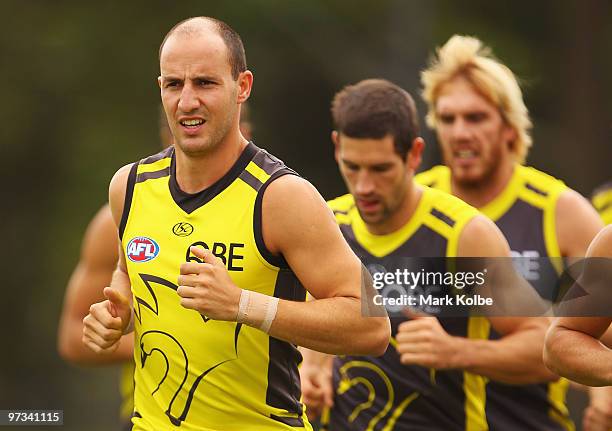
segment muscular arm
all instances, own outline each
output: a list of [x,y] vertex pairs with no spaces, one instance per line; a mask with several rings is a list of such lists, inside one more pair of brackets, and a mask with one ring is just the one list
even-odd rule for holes
[[[109,188],[109,203],[113,219],[117,230],[120,224],[123,212],[128,176],[132,165],[126,165],[117,172],[111,181]],[[130,303],[132,299],[130,283],[124,254],[119,244],[118,260],[117,265],[112,277],[111,286],[124,296],[129,299]]]
[[[130,284],[126,269],[125,259],[120,249],[118,263],[109,287],[104,288],[103,293],[107,299],[91,305],[88,313],[83,320],[83,335],[82,340],[85,345],[97,354],[112,355],[122,346],[121,342],[132,315]],[[124,204],[127,180],[130,164],[120,169],[113,178],[109,190],[109,199],[112,216],[117,226],[119,225]]]
[[263,200],[263,230],[264,240],[270,252],[282,254],[298,278],[315,299],[307,302],[280,301],[276,317],[270,329],[270,335],[311,349],[334,354],[364,354],[379,355],[385,352],[390,336],[390,326],[388,317],[363,317],[361,313],[362,281],[362,265],[343,238],[330,210],[314,187],[301,178],[287,175],[273,182],[266,191]]
[[[612,319],[609,315],[604,317],[561,317],[555,320],[547,335],[544,353],[544,359],[548,367],[562,375],[578,382],[591,386],[601,386],[612,385],[612,350],[600,340],[609,329]],[[612,258],[612,226],[608,226],[597,235],[587,252],[587,257],[595,257]]]
[[[525,384],[553,380],[558,378],[544,366],[541,357],[545,333],[549,323],[549,319],[542,317],[489,317],[489,321],[494,329],[502,335],[501,339],[495,340],[462,339],[461,355],[463,363],[461,367],[473,373],[482,375],[498,381],[517,384]],[[477,217],[466,226],[461,236],[459,246],[458,255],[464,257],[500,257],[509,256],[509,247],[504,237],[493,223],[483,217]],[[500,288],[491,285],[491,289]]]
[[102,356],[96,354],[84,345],[82,341],[83,327],[83,319],[87,314],[92,304],[104,300],[103,289],[109,284],[113,272],[117,265],[117,230],[108,206],[104,206],[96,215],[89,225],[83,240],[80,259],[71,276],[65,295],[58,333],[58,349],[61,356],[67,361],[81,365],[96,365],[131,360],[133,347],[132,335],[124,336],[120,348],[111,354]]
[[588,201],[578,193],[572,190],[567,190],[558,199],[555,215],[556,221],[556,232],[561,253],[564,258],[580,258],[584,257],[591,242],[603,227],[603,224],[598,214]]

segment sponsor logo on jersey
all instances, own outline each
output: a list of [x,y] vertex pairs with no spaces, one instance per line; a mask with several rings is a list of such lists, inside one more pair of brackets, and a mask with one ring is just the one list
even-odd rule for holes
[[158,255],[159,251],[159,246],[153,239],[146,237],[135,237],[127,244],[126,253],[127,257],[132,261],[137,263],[150,261]]
[[194,230],[194,226],[189,223],[185,222],[180,222],[174,225],[172,230],[174,234],[180,237],[184,237],[188,236],[192,234]]
[[519,251],[511,250],[511,254],[515,268],[527,281],[535,281],[540,279],[540,253],[536,250],[527,250]]

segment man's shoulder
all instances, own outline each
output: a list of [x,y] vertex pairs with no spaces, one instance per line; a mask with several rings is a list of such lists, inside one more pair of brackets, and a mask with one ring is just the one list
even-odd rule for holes
[[263,172],[260,172],[266,177],[273,180],[280,176],[287,174],[299,175],[295,170],[287,166],[283,160],[267,151],[266,149],[258,147],[250,141],[248,151],[254,151],[253,156],[250,162]]
[[347,214],[355,205],[353,196],[349,193],[342,195],[327,201],[327,203],[330,208],[335,213],[342,213]]
[[557,195],[568,189],[567,185],[561,180],[549,174],[530,166],[517,165],[517,171],[524,181],[526,187],[539,194],[544,195],[548,195],[552,194]]
[[442,182],[446,181],[450,176],[450,170],[447,166],[443,165],[437,165],[429,169],[419,173],[414,177],[415,181],[419,184],[424,185],[429,187],[440,188]]
[[137,162],[141,165],[147,165],[155,163],[165,159],[171,159],[174,149],[173,145],[169,147],[164,149],[154,154],[147,156],[143,158]]
[[437,211],[443,214],[450,219],[463,222],[481,213],[477,209],[459,198],[442,190],[437,189],[425,186],[423,186],[425,191],[429,195],[429,199],[432,203],[432,207]]
[[331,209],[338,224],[351,224],[351,210],[355,207],[355,203],[354,198],[350,193],[348,193],[327,201],[327,206]]

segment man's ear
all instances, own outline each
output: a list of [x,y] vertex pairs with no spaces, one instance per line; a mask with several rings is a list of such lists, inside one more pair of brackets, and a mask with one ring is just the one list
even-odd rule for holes
[[331,133],[331,139],[334,145],[334,154],[336,162],[339,162],[340,141],[340,135],[337,130],[333,130]]
[[408,168],[414,172],[416,172],[420,165],[422,160],[422,154],[424,150],[425,145],[425,141],[420,137],[418,137],[413,140],[411,148],[407,155],[407,159],[406,161]]
[[246,101],[249,97],[252,89],[253,81],[253,74],[248,70],[240,73],[237,80],[238,82],[238,86],[239,90],[238,95],[238,103],[242,103]]

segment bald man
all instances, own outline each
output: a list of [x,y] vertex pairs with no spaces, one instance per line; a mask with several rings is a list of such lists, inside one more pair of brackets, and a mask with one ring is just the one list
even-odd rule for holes
[[[122,241],[119,262],[110,287],[103,290],[107,300],[93,305],[84,320],[83,338],[86,345],[99,354],[110,354],[119,348],[121,336],[135,328],[135,386],[134,430],[187,429],[210,430],[277,430],[310,429],[301,401],[297,366],[301,359],[296,344],[328,353],[383,354],[389,342],[390,328],[388,317],[361,317],[361,292],[370,290],[371,278],[342,237],[327,206],[316,190],[278,159],[244,139],[237,125],[241,107],[250,95],[253,80],[239,35],[227,23],[203,16],[178,23],[165,37],[160,48],[160,95],[175,142],[174,147],[119,169],[110,184],[109,204]],[[305,303],[306,291],[317,299]]]

